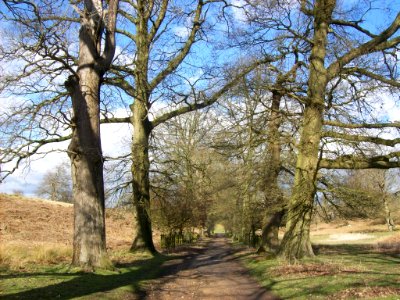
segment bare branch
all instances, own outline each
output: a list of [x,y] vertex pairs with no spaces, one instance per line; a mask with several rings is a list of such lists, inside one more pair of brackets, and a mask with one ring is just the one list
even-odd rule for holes
[[329,80],[335,77],[341,72],[341,70],[343,67],[356,58],[370,53],[379,51],[393,47],[400,43],[400,37],[397,37],[391,40],[388,39],[393,36],[397,31],[400,27],[400,12],[396,17],[394,21],[383,31],[375,37],[367,42],[362,44],[357,47],[350,50],[345,54],[340,57],[334,62],[327,68]]
[[367,124],[367,123],[358,124],[344,123],[333,121],[326,120],[325,122],[324,120],[324,125],[344,128],[355,129],[363,129],[361,128],[370,129],[390,128],[400,128],[400,122],[384,123]]
[[322,159],[319,164],[319,169],[367,169],[372,168],[383,169],[396,168],[400,167],[400,152],[393,152],[387,155],[370,157],[366,157],[346,155],[335,159]]
[[220,97],[226,93],[230,89],[238,83],[243,77],[260,65],[269,63],[277,59],[276,58],[266,57],[265,59],[257,61],[244,68],[222,87],[216,92],[199,103],[188,103],[188,105],[182,107],[170,112],[168,112],[158,117],[150,123],[153,128],[168,120],[172,118],[186,113],[192,111],[204,108],[209,106],[213,104],[220,99]]
[[336,138],[353,142],[366,142],[371,143],[388,146],[393,147],[400,143],[400,138],[392,139],[385,139],[376,137],[348,134],[330,131],[328,132],[323,132],[322,137]]
[[167,66],[149,83],[149,90],[151,91],[162,81],[169,75],[174,72],[186,57],[195,41],[197,32],[199,31],[202,23],[201,16],[203,8],[203,1],[199,0],[196,8],[191,31],[189,36],[186,42],[180,51],[176,55],[174,58],[169,61]]
[[115,42],[115,36],[117,19],[117,15],[119,3],[119,0],[110,0],[109,3],[107,16],[107,20],[105,36],[105,44],[104,51],[102,57],[102,65],[104,69],[108,69],[114,57],[116,45]]

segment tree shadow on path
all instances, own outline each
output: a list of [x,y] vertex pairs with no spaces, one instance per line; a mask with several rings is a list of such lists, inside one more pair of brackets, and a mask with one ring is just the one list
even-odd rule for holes
[[248,270],[240,263],[240,254],[238,253],[243,251],[243,247],[237,248],[232,247],[226,238],[216,238],[209,240],[205,251],[200,252],[178,265],[179,269],[153,282],[148,291],[147,299],[162,299],[166,300],[173,299],[258,299],[280,299],[267,289],[263,287],[250,277]]
[[[162,286],[181,271],[195,269],[199,267],[216,264],[220,261],[226,259],[239,250],[228,248],[226,252],[206,257],[202,256],[206,251],[211,240],[201,242],[200,246],[188,247],[184,253],[179,254],[175,254],[171,256],[159,255],[155,257],[134,262],[115,265],[121,273],[115,273],[104,275],[93,273],[29,273],[13,275],[7,275],[0,277],[0,279],[12,280],[13,279],[36,280],[40,277],[47,277],[49,282],[54,281],[54,277],[64,281],[47,285],[12,294],[0,295],[0,299],[69,299],[77,297],[101,298],[114,299],[122,295],[124,299],[146,299],[149,295],[149,288],[154,289],[155,286]],[[263,299],[262,294],[267,290],[259,289],[254,299]],[[124,287],[124,290],[118,291],[113,290]],[[70,280],[64,280],[70,276]]]
[[[134,262],[116,265],[119,271],[104,275],[93,273],[32,273],[16,274],[0,276],[2,280],[8,279],[9,280],[22,278],[27,281],[38,280],[37,278],[44,277],[40,280],[46,281],[47,277],[49,282],[54,281],[54,277],[64,281],[61,282],[31,289],[21,292],[5,295],[0,295],[0,299],[68,299],[87,296],[97,293],[108,293],[108,299],[112,298],[112,291],[118,288],[127,287],[126,292],[130,289],[133,293],[131,299],[143,299],[147,293],[143,288],[143,283],[148,280],[161,277],[172,272],[177,269],[177,265],[188,259],[190,259],[191,255],[187,255],[168,257],[163,255],[159,255],[155,257]],[[70,281],[65,277],[71,277]]]

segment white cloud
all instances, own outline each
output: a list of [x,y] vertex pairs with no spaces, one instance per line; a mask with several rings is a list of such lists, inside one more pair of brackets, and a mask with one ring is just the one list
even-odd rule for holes
[[114,59],[115,61],[113,62],[119,65],[132,65],[132,69],[133,67],[133,63],[136,59],[136,52],[134,51],[130,51],[132,52],[127,51],[121,47],[120,46],[116,46],[115,54]]
[[42,151],[47,151],[51,149],[58,152],[51,153],[44,155],[37,155],[33,156],[22,164],[14,173],[5,179],[3,183],[0,184],[0,192],[5,193],[12,193],[15,191],[22,191],[26,195],[33,196],[44,175],[48,172],[54,169],[54,167],[68,160],[66,152],[60,152],[65,150],[69,142],[63,142],[56,146],[54,145],[47,145]]
[[181,38],[187,38],[189,35],[190,31],[188,27],[182,26],[178,26],[173,28],[173,33],[177,36]]
[[395,98],[392,96],[387,94],[382,96],[383,100],[383,108],[386,113],[388,118],[390,122],[400,121],[400,107],[397,102]]
[[102,144],[103,156],[117,156],[122,154],[126,154],[130,149],[130,142],[132,134],[132,127],[128,124],[107,124],[102,126],[101,131]]
[[230,3],[233,5],[232,9],[233,17],[238,21],[242,22],[246,22],[247,18],[246,13],[244,8],[245,4],[246,4],[244,0],[234,0]]

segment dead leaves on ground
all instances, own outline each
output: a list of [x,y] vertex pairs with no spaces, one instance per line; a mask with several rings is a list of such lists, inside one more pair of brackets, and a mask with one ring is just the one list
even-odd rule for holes
[[274,276],[286,276],[295,275],[300,278],[308,277],[312,276],[333,275],[343,273],[357,273],[363,271],[358,268],[348,267],[340,264],[330,263],[302,263],[304,264],[299,264],[283,265],[271,268],[271,274]]
[[341,291],[330,296],[326,299],[336,300],[343,299],[354,299],[352,298],[361,299],[374,299],[380,297],[384,297],[394,295],[400,295],[400,288],[388,287],[380,287],[374,286],[376,287],[369,287],[351,288]]

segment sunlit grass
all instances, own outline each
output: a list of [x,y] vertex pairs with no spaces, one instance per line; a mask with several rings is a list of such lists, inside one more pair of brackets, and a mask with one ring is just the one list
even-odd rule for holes
[[400,291],[400,257],[395,255],[376,253],[361,253],[356,251],[357,247],[346,247],[342,249],[336,249],[338,253],[320,254],[316,258],[303,260],[295,264],[288,264],[284,261],[277,259],[269,259],[253,254],[243,257],[244,262],[261,284],[283,299],[345,299],[362,298],[399,299]]
[[15,299],[69,299],[73,298],[86,299],[132,299],[136,295],[141,293],[147,280],[155,278],[159,275],[161,265],[169,258],[161,255],[153,257],[144,254],[136,255],[126,252],[127,253],[110,254],[116,266],[115,270],[98,270],[92,273],[86,273],[78,268],[72,268],[67,264],[60,264],[51,266],[47,264],[41,264],[31,265],[29,269],[19,270],[3,269],[0,273],[0,278],[2,283],[0,293],[0,298]]

